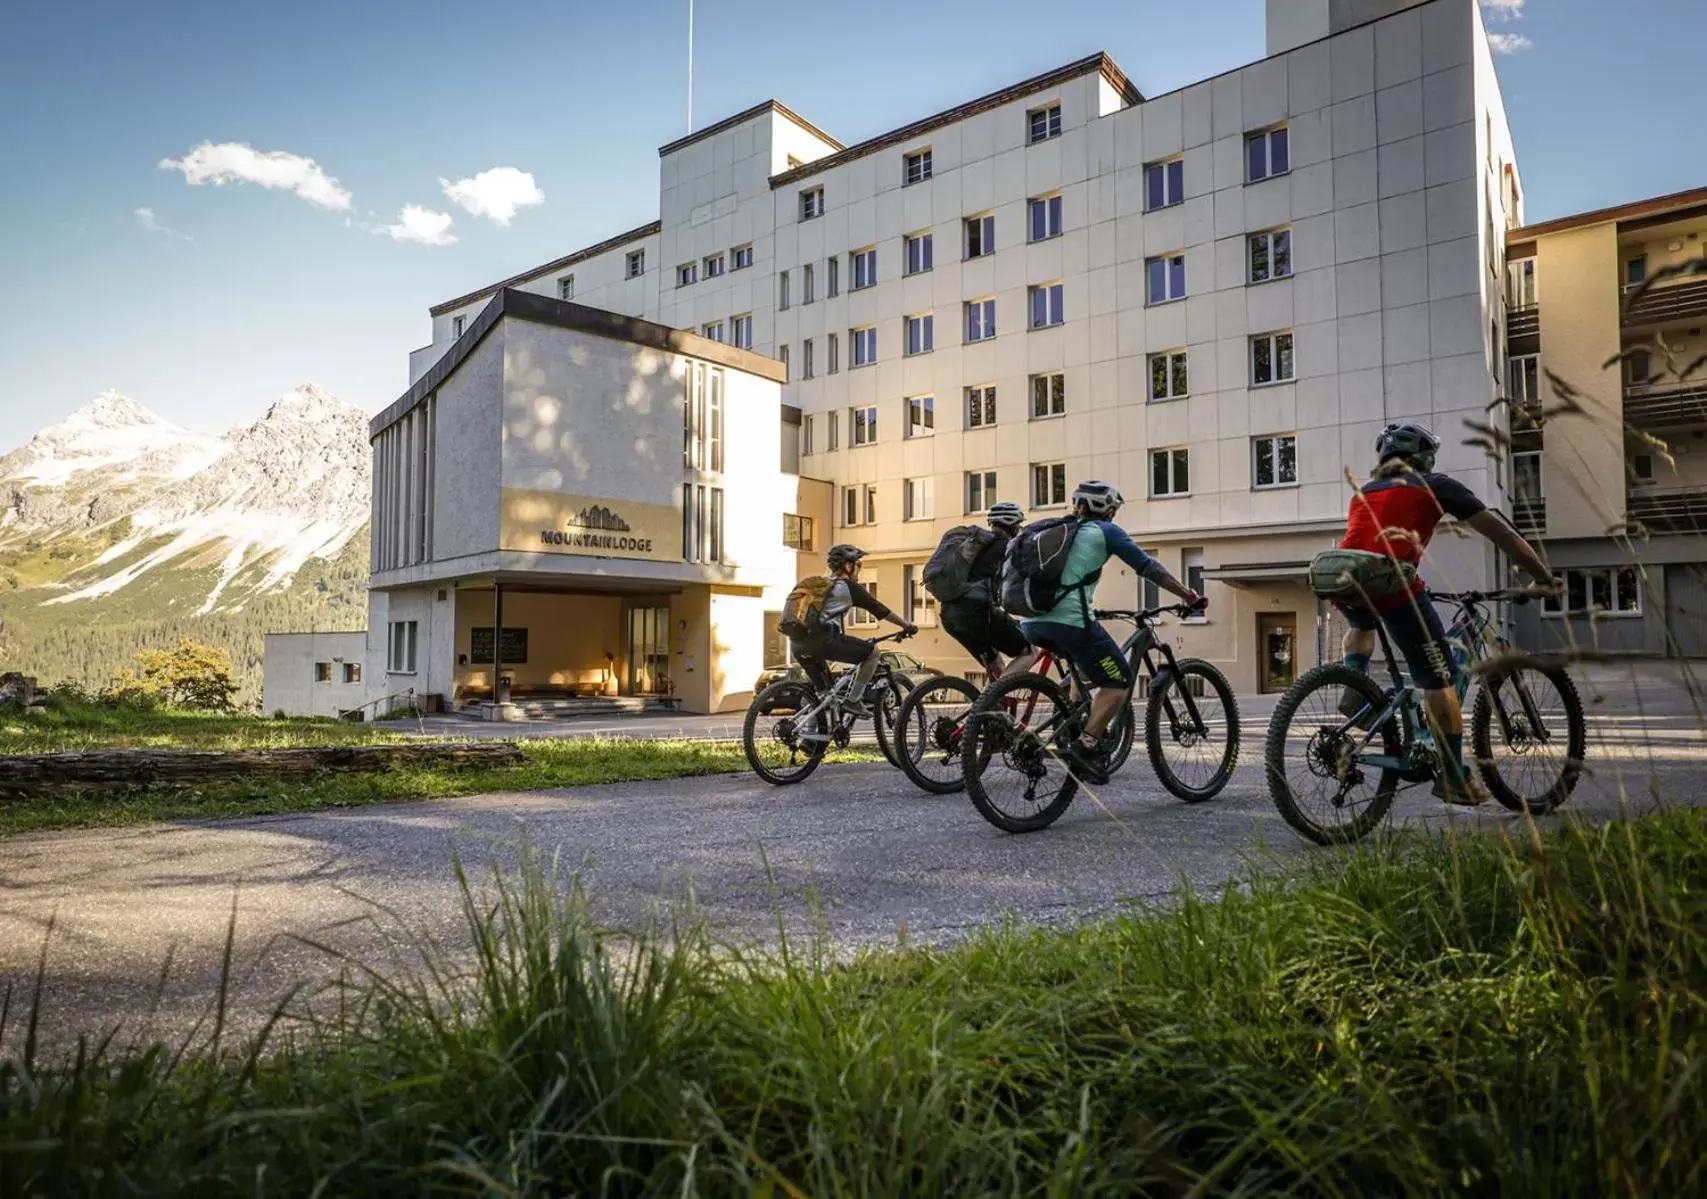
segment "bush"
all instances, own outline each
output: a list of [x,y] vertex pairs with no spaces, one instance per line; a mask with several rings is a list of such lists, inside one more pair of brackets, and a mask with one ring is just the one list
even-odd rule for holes
[[230,659],[226,650],[201,644],[186,637],[171,651],[145,650],[138,655],[138,669],[121,671],[103,694],[103,699],[120,703],[156,702],[183,709],[228,712],[233,710],[237,686],[232,676]]

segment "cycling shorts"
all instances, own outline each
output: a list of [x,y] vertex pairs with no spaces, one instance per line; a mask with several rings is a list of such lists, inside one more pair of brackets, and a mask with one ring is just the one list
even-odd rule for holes
[[1419,595],[1414,602],[1406,601],[1377,615],[1363,606],[1336,603],[1351,628],[1363,631],[1373,631],[1384,621],[1389,636],[1406,663],[1413,683],[1425,690],[1443,690],[1452,687],[1454,672],[1451,654],[1442,622],[1433,604]]
[[1031,644],[1064,657],[1083,674],[1093,689],[1130,686],[1133,678],[1130,667],[1118,644],[1102,625],[1077,626],[1042,620],[1029,620],[1021,623],[1021,631]]
[[948,601],[942,605],[940,618],[943,629],[965,648],[970,655],[989,671],[998,655],[1013,658],[1027,654],[1031,647],[1017,620],[985,600],[961,601]]

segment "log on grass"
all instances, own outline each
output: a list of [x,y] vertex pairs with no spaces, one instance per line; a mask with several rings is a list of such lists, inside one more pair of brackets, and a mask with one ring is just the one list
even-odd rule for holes
[[528,760],[522,750],[511,742],[479,742],[200,751],[196,750],[120,749],[0,757],[0,796],[40,796],[194,785],[245,779],[303,779],[330,772],[373,772],[401,768],[464,769],[513,767]]

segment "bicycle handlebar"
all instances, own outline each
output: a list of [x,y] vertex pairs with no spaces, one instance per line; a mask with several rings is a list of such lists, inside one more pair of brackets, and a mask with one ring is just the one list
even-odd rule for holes
[[1425,592],[1428,598],[1467,606],[1482,603],[1503,603],[1524,604],[1535,598],[1540,598],[1550,593],[1526,588],[1509,588],[1487,591],[1448,592],[1431,590]]
[[1116,620],[1142,624],[1150,622],[1163,613],[1169,613],[1182,617],[1203,611],[1207,604],[1207,598],[1201,598],[1194,604],[1179,603],[1147,609],[1130,610],[1116,609],[1098,609],[1093,611],[1094,617],[1099,620]]

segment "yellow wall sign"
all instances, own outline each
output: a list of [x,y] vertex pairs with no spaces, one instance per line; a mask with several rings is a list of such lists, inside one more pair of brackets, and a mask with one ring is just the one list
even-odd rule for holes
[[681,561],[681,515],[674,507],[552,492],[505,488],[502,493],[501,549],[508,550],[673,561]]

